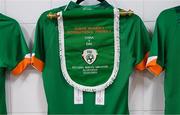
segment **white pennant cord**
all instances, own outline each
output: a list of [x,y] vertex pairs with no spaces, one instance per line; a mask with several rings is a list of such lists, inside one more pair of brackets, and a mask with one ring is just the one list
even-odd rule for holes
[[95,103],[97,105],[104,105],[105,103],[105,90],[100,91],[96,92],[96,96]]
[[83,91],[77,90],[79,89],[74,88],[74,104],[83,104]]

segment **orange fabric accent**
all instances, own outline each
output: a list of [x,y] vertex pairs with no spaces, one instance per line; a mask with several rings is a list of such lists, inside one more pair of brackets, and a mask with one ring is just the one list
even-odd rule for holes
[[23,59],[12,71],[13,76],[14,75],[18,75],[22,73],[30,63],[31,63],[30,58],[27,58]]
[[148,66],[146,66],[150,72],[151,72],[157,76],[161,75],[160,74],[163,70],[163,68],[158,64],[157,63],[157,59],[155,59],[153,60],[146,65]]
[[33,61],[31,63],[33,67],[35,67],[38,71],[42,72],[44,67],[44,62],[43,62],[39,59],[34,56],[33,56],[31,61]]
[[146,68],[146,64],[148,57],[149,53],[146,53],[145,57],[144,58],[140,63],[135,66],[135,69],[141,71],[145,70]]

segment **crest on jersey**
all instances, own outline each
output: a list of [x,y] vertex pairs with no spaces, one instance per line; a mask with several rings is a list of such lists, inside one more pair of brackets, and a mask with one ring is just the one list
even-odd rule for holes
[[98,54],[96,50],[94,49],[86,49],[85,51],[84,49],[82,56],[83,58],[86,62],[87,63],[90,65],[94,63],[96,59]]

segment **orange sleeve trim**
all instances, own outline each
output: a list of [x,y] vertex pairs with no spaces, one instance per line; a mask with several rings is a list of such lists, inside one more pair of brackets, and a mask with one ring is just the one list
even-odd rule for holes
[[146,65],[148,66],[146,66],[150,72],[151,72],[157,76],[159,76],[163,70],[163,68],[158,64],[157,63],[157,59],[155,59],[153,60]]
[[135,69],[141,71],[145,70],[146,68],[146,64],[149,52],[148,54],[147,52],[144,58],[140,63],[135,66]]
[[34,56],[33,55],[31,62],[32,66],[39,71],[42,72],[44,67],[44,62]]
[[18,75],[22,73],[30,63],[30,58],[26,58],[24,59],[11,71],[13,75],[17,76]]

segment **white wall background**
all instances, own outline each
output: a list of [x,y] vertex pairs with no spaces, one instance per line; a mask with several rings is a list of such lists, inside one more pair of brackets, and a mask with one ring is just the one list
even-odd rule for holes
[[[19,77],[13,77],[11,74],[7,79],[7,94],[8,110],[10,114],[17,115],[27,115],[46,114],[47,108],[46,100],[44,94],[42,79],[40,74],[30,67]],[[158,78],[154,78],[147,72],[142,73],[138,73],[134,74],[130,80],[129,102],[129,106],[132,114],[141,115],[150,115],[163,114],[163,110],[164,106],[163,101],[164,100],[163,93],[163,75]],[[15,19],[20,23],[26,39],[28,45],[32,50],[34,32],[35,30],[35,25],[40,14],[46,10],[61,6],[66,4],[71,0],[0,0],[0,12],[11,17]],[[107,0],[108,2],[117,7],[127,9],[131,9],[143,19],[149,31],[152,32],[154,28],[154,24],[157,17],[162,10],[172,7],[180,5],[180,0],[120,0]],[[89,5],[91,4],[95,4],[98,2],[95,0],[86,0],[83,4]]]

